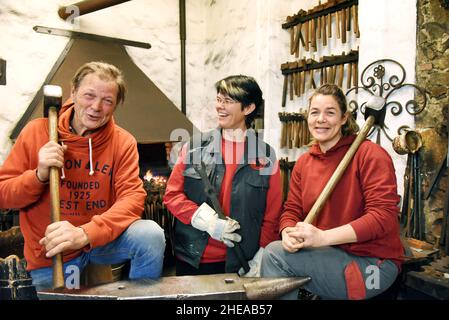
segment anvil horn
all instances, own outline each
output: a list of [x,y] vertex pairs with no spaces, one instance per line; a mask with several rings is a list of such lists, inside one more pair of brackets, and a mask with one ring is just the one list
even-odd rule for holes
[[244,290],[245,288],[246,295],[249,300],[263,300],[276,299],[296,289],[298,289],[311,280],[311,277],[290,277],[288,278],[285,277],[281,278],[262,278],[258,281],[243,284]]

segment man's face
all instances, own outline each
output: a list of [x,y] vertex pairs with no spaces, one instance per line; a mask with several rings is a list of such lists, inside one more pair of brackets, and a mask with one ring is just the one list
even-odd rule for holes
[[242,109],[242,104],[239,102],[234,100],[227,95],[219,93],[216,98],[216,108],[218,116],[218,122],[220,127],[224,129],[241,129],[242,131],[246,130],[245,116],[249,114],[254,110],[255,106],[256,105],[252,104]]
[[110,120],[116,108],[117,103],[118,85],[113,80],[103,80],[96,73],[92,73],[85,76],[76,90],[72,88],[71,96],[74,102],[74,108],[75,112],[72,125],[78,135],[83,136],[104,125]]

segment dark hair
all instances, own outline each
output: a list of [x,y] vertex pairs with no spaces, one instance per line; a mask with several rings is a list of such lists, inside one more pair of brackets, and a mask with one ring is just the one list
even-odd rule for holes
[[347,114],[347,120],[345,124],[341,127],[342,135],[345,136],[355,134],[359,131],[359,127],[356,122],[351,112],[348,110],[346,97],[342,91],[337,85],[331,84],[324,84],[315,90],[315,91],[309,100],[309,109],[312,100],[315,96],[320,95],[330,95],[334,97],[338,104],[343,116],[344,115]]
[[109,80],[114,81],[117,85],[118,89],[117,96],[117,105],[124,102],[125,98],[126,91],[126,87],[123,75],[119,69],[113,65],[100,61],[94,61],[86,63],[79,68],[73,78],[71,83],[74,90],[78,89],[82,81],[86,75],[93,73],[99,76],[103,80]]
[[250,114],[246,115],[245,119],[245,123],[248,128],[251,124],[259,111],[263,107],[264,101],[262,91],[254,78],[249,76],[241,75],[232,75],[234,76],[229,76],[215,83],[217,93],[225,94],[234,100],[239,101],[242,105],[242,110],[246,107],[253,103],[255,104],[255,109]]

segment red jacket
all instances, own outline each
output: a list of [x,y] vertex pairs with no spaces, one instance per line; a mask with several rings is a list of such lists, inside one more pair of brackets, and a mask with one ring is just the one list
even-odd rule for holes
[[[64,156],[64,169],[65,178],[60,180],[60,200],[61,220],[67,220],[73,225],[82,227],[89,237],[90,245],[82,249],[86,250],[104,245],[114,240],[133,222],[141,218],[146,194],[139,176],[138,157],[136,141],[129,133],[114,124],[113,118],[103,127],[86,138],[70,133],[70,117],[73,111],[72,102],[61,108],[58,124],[59,139],[69,146]],[[48,119],[41,118],[32,121],[25,126],[0,170],[0,208],[20,208],[20,226],[25,240],[24,251],[28,270],[51,266],[53,259],[45,257],[46,249],[37,242],[44,237],[46,228],[50,223],[50,204],[49,185],[40,183],[36,176],[39,149],[49,141],[48,130]],[[81,254],[82,250],[63,252],[64,262],[72,259]],[[92,167],[94,174],[90,176],[89,147],[89,138],[92,138]]]
[[[339,245],[339,247],[354,255],[376,257],[384,259],[391,259],[400,267],[403,255],[403,249],[399,235],[399,197],[397,193],[397,189],[395,172],[391,158],[383,148],[366,139],[359,148],[333,192],[314,223],[319,229],[326,230],[338,227],[349,223],[355,231],[358,242]],[[297,160],[291,176],[290,189],[280,222],[280,231],[287,227],[293,227],[298,221],[303,221],[353,141],[356,137],[352,135],[341,139],[336,145],[325,153],[321,152],[318,144],[314,144],[309,151]]]

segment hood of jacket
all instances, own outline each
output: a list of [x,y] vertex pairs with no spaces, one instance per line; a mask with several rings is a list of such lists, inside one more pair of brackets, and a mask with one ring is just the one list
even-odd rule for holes
[[89,147],[89,141],[90,139],[91,149],[101,151],[110,146],[112,136],[114,132],[115,124],[113,117],[103,126],[87,136],[80,136],[72,132],[70,122],[74,112],[74,102],[70,99],[64,103],[59,113],[58,128],[59,140],[63,143],[69,145],[70,150],[76,151],[87,150]]
[[356,135],[348,135],[350,136],[345,136],[340,138],[336,145],[335,145],[324,153],[322,152],[318,143],[316,142],[312,145],[309,151],[312,156],[322,159],[325,158],[330,157],[334,154],[340,152],[342,148],[346,149],[352,144],[356,137]]

